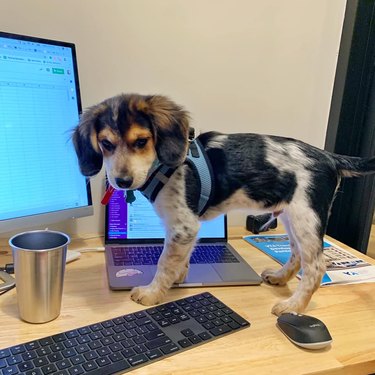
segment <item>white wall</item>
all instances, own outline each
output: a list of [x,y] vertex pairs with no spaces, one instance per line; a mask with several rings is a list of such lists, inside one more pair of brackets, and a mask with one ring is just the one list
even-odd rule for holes
[[[121,92],[153,93],[166,94],[192,112],[193,126],[202,131],[214,129],[224,132],[256,132],[290,136],[323,148],[346,0],[96,0],[0,0],[0,25],[2,31],[18,33],[74,42],[77,48],[82,98],[85,107]],[[92,179],[95,216],[71,221],[53,227],[69,232],[92,233],[103,229],[103,210],[99,203],[102,192],[103,173]],[[244,224],[245,213],[230,214],[230,224]]]

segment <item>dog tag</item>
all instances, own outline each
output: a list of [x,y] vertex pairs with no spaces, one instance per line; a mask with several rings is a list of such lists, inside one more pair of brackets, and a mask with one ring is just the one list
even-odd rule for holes
[[136,198],[133,190],[127,190],[126,193],[126,203],[131,204],[135,202]]
[[101,202],[102,205],[107,205],[115,189],[111,186],[109,185],[105,193],[105,194],[102,199]]

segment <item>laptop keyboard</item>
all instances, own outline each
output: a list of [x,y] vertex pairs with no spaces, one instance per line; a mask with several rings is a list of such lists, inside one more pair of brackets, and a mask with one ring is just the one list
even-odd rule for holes
[[[116,266],[141,265],[156,265],[163,249],[163,246],[149,246],[146,245],[142,246],[112,247],[112,252],[114,264]],[[229,251],[225,245],[197,245],[192,254],[190,261],[191,264],[224,263],[239,263],[238,259]]]
[[249,322],[244,319],[210,293],[203,293],[104,321],[4,349],[0,350],[0,374],[5,375],[21,374],[26,375],[79,375],[83,374],[94,375],[106,375],[118,373],[124,373],[218,338],[222,336],[250,326]]

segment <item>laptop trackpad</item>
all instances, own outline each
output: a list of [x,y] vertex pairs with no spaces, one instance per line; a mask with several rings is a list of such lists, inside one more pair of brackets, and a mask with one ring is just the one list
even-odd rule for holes
[[221,278],[211,265],[207,264],[192,264],[194,265],[190,265],[188,275],[183,284],[188,283],[208,283],[217,282],[221,281]]
[[260,284],[261,280],[260,276],[255,273],[255,271],[245,264],[234,263],[232,264],[214,264],[213,266],[220,275],[223,281],[237,282],[241,282],[243,281],[247,283],[251,280],[256,284]]

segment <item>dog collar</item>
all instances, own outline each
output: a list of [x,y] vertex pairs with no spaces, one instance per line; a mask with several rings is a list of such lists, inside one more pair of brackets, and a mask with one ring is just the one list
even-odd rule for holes
[[[211,164],[203,147],[198,139],[193,139],[190,143],[186,159],[184,163],[188,164],[196,173],[198,175],[200,182],[200,195],[198,205],[198,216],[202,216],[207,209],[212,198],[214,182]],[[178,167],[172,168],[158,162],[158,164],[153,166],[154,167],[146,183],[138,190],[152,203],[154,202],[158,194]]]

